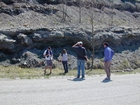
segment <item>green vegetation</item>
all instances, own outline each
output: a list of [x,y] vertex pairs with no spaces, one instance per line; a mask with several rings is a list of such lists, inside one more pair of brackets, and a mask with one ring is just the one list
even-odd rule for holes
[[[64,71],[60,69],[53,69],[53,72],[50,76],[49,71],[48,69],[47,72],[47,73],[44,77],[44,69],[40,68],[21,68],[17,66],[7,66],[9,67],[0,66],[0,78],[4,78],[15,79],[19,78],[22,79],[32,79],[43,78],[41,77],[45,78],[49,78],[55,76],[55,77],[58,76],[75,76],[76,78],[77,70],[69,70],[69,73],[65,74],[63,73]],[[96,69],[92,70],[86,70],[85,72],[87,76],[98,75],[105,75],[105,73],[103,69]],[[133,74],[140,73],[140,69],[137,69],[131,72],[121,72],[123,71],[117,72],[115,72],[111,71],[115,74],[126,74],[130,73],[128,74],[132,73]]]
[[140,2],[140,0],[135,0],[136,2]]
[[124,2],[126,1],[131,2],[136,2],[140,0],[120,0]]

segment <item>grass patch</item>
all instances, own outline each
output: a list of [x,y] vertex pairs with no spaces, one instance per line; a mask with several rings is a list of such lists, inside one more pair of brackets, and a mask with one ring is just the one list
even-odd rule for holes
[[9,78],[13,79],[18,78],[22,79],[26,78],[30,79],[31,78],[36,78],[41,77],[41,69],[39,70],[40,69],[35,69],[31,68],[33,69],[29,68],[31,69],[27,68],[24,68],[24,69],[17,66],[7,66],[9,67],[0,66],[1,67],[0,72],[1,72],[0,77],[1,78]]
[[[45,76],[44,75],[44,69],[40,68],[21,68],[17,66],[10,66],[6,67],[4,66],[0,66],[0,78],[5,78],[14,79],[18,78],[23,79],[35,79],[42,78],[42,77],[47,79],[48,78],[55,76],[75,76],[76,78],[77,74],[77,70],[69,70],[69,73],[65,74],[64,75],[64,70],[60,69],[54,69],[52,70],[53,72],[50,76],[49,72],[50,72],[49,70],[45,71],[47,72]],[[106,72],[102,69],[94,69],[92,70],[85,70],[85,74],[88,76],[97,75],[104,75],[105,73]],[[133,74],[140,73],[140,69],[136,69],[136,70],[131,71],[133,72],[112,72],[115,74]]]

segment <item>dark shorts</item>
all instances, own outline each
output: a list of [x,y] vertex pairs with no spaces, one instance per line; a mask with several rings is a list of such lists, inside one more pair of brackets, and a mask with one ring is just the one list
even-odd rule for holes
[[52,60],[46,60],[46,66],[52,66]]

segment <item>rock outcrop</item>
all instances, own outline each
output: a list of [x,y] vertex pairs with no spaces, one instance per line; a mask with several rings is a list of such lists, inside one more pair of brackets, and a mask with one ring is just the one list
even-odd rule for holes
[[[47,28],[40,29],[38,30],[34,30],[30,31],[30,34],[23,34],[29,32],[29,30],[25,30],[21,32],[15,31],[15,33],[20,33],[16,35],[12,35],[13,40],[6,37],[10,35],[7,35],[1,34],[1,40],[0,42],[2,54],[5,55],[3,54],[7,53],[2,51],[8,51],[7,55],[8,53],[7,60],[11,54],[11,63],[15,64],[16,63],[20,64],[21,67],[30,67],[43,66],[44,59],[42,53],[43,55],[43,52],[47,46],[52,46],[54,54],[55,60],[57,60],[57,58],[61,52],[64,47],[68,50],[69,56],[71,58],[73,58],[72,56],[70,55],[75,55],[72,48],[69,46],[71,46],[76,42],[80,40],[83,41],[84,45],[87,49],[89,58],[91,57],[92,49],[91,43],[92,39],[92,32],[87,31],[83,29],[79,29],[76,27],[68,27],[64,28],[60,28],[58,29],[56,28],[52,30]],[[130,28],[118,27],[109,27],[111,28],[106,28],[98,30],[95,31],[94,40],[95,38],[94,47],[95,45],[95,68],[103,68],[103,65],[101,60],[99,60],[103,58],[103,50],[102,43],[106,41],[110,43],[110,45],[115,52],[116,53],[113,60],[113,69],[118,69],[120,64],[124,64],[121,62],[129,62],[129,66],[127,65],[127,67],[133,69],[139,67],[139,63],[140,59],[139,54],[139,49],[140,43],[139,45],[140,36],[140,32],[138,28],[134,30]],[[70,59],[70,65],[69,63],[70,68],[76,68],[76,64],[75,57],[73,59]],[[133,60],[137,59],[135,62]],[[71,63],[75,62],[73,65]],[[5,33],[5,31],[3,32],[0,33]],[[8,33],[7,30],[6,33]],[[96,58],[99,58],[98,60]],[[135,57],[130,57],[133,56]],[[126,67],[121,67],[124,68]]]
[[[95,57],[94,64],[94,68],[103,68],[103,48],[102,44],[105,40],[110,43],[110,47],[115,51],[115,55],[113,58],[112,69],[117,70],[132,70],[140,67],[140,50],[139,46],[140,36],[140,3],[136,2],[132,3],[127,1],[115,0],[112,9],[112,3],[107,0],[99,0],[98,2],[94,2],[94,7],[91,12],[91,8],[89,7],[82,8],[81,17],[81,23],[78,21],[80,20],[78,3],[72,2],[67,3],[67,6],[62,4],[59,0],[52,5],[43,0],[6,0],[8,1],[3,0],[0,3],[0,57],[0,64],[5,65],[15,64],[24,67],[39,67],[44,66],[44,60],[43,53],[47,46],[51,46],[54,53],[54,67],[60,67],[59,63],[57,60],[57,58],[64,47],[68,51],[69,57],[69,69],[76,69],[76,56],[73,49],[70,47],[79,40],[83,41],[84,45],[88,52],[88,56],[91,61],[92,55],[92,40],[94,37]],[[93,12],[94,27],[94,31],[92,34],[91,13]],[[91,64],[89,61],[87,64],[87,68],[90,68]],[[90,1],[85,3],[90,4]]]

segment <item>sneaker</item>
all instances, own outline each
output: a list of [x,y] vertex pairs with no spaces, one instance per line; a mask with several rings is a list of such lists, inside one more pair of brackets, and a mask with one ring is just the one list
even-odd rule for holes
[[106,77],[105,80],[110,80],[110,78],[108,77]]
[[82,76],[83,80],[85,77],[86,76]]
[[80,76],[77,76],[77,78],[80,78]]
[[69,72],[65,72],[65,74],[67,73]]

